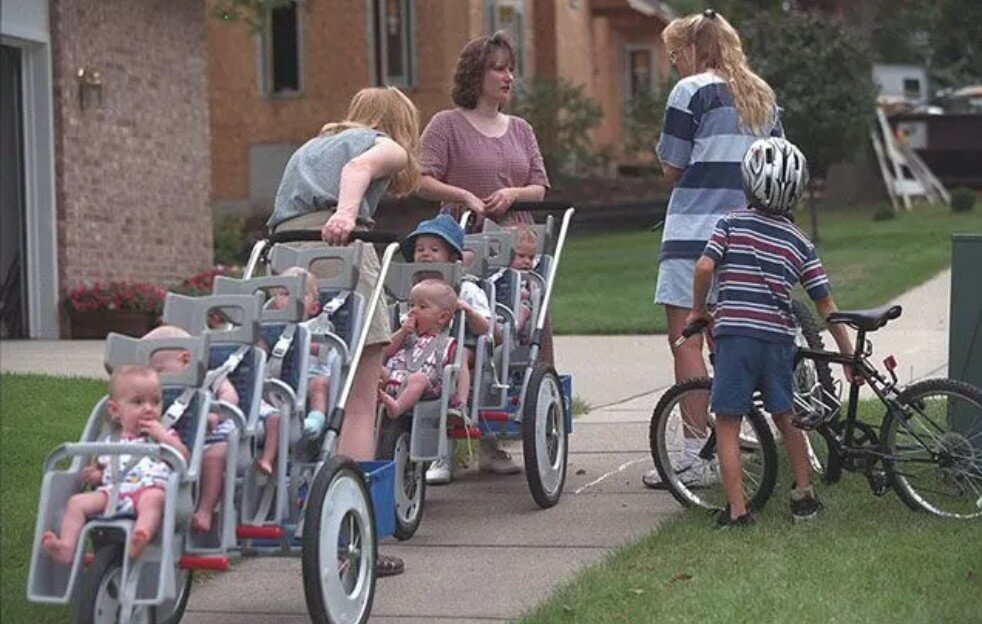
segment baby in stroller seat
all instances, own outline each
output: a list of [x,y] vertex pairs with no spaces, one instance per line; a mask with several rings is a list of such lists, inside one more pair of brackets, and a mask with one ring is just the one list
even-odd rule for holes
[[[327,349],[326,354],[320,351],[325,349],[324,345],[312,342],[308,368],[307,393],[307,412],[303,426],[304,437],[313,439],[318,437],[324,430],[328,408],[331,370],[340,356],[335,349]],[[326,326],[320,315],[321,309],[317,282],[317,278],[307,270],[293,265],[281,271],[279,275],[296,275],[304,277],[304,290],[303,323],[306,323],[312,334],[325,333],[331,330],[330,326]],[[271,308],[279,310],[286,306],[289,296],[284,289],[274,294],[269,304]]]
[[[78,493],[70,497],[64,510],[59,535],[47,530],[42,537],[42,548],[58,563],[68,565],[72,564],[79,535],[87,519],[96,514],[135,514],[136,519],[129,545],[129,554],[136,559],[155,534],[161,523],[165,499],[164,486],[172,469],[163,461],[144,456],[133,462],[126,454],[118,457],[98,457],[95,462],[83,468],[81,475],[83,482],[97,488],[93,491]],[[116,368],[110,378],[107,409],[115,429],[106,441],[124,443],[149,439],[157,443],[170,445],[187,458],[190,454],[175,429],[164,429],[162,422],[162,387],[157,373],[151,367],[127,365]],[[126,471],[119,488],[119,496],[114,509],[107,509],[113,484],[114,472]]]
[[457,294],[447,283],[436,279],[424,279],[414,286],[410,293],[408,314],[401,326],[391,337],[391,343],[382,351],[387,360],[382,372],[379,399],[390,418],[394,418],[410,409],[421,399],[438,397],[441,391],[443,367],[452,361],[455,347],[455,340],[446,334],[457,305]]
[[532,284],[526,274],[535,268],[538,237],[537,233],[532,228],[525,226],[520,226],[515,229],[512,245],[512,256],[509,266],[522,274],[521,280],[520,301],[519,308],[516,312],[516,322],[517,335],[521,343],[527,343],[529,335],[527,328],[532,309],[531,294],[536,285]]

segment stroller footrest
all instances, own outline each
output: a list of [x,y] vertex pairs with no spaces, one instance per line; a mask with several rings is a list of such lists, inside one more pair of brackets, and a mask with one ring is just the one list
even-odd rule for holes
[[448,429],[447,436],[450,439],[477,439],[482,437],[482,432],[480,428],[476,427],[471,427],[467,428],[460,428]]
[[495,422],[506,422],[510,420],[510,416],[508,412],[499,410],[483,410],[479,412],[479,418],[486,421]]
[[223,556],[200,556],[184,555],[179,560],[178,564],[181,569],[198,570],[227,571],[229,568],[229,561],[227,557]]
[[236,536],[240,539],[279,539],[285,534],[281,526],[264,526],[240,525],[236,527]]

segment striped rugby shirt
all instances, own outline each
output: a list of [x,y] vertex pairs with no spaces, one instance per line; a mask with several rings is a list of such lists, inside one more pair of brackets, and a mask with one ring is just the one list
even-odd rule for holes
[[793,344],[795,328],[791,313],[791,289],[800,282],[811,298],[816,301],[830,294],[830,286],[824,269],[814,247],[788,218],[772,216],[755,210],[746,210],[725,215],[718,220],[703,253],[716,263],[716,275],[719,286],[719,296],[715,313],[715,336],[742,335],[773,342]]
[[[710,71],[683,78],[675,85],[668,97],[662,133],[655,151],[661,161],[684,171],[671,194],[665,220],[660,259],[681,258],[694,260],[699,257],[719,217],[729,212],[746,209],[747,204],[742,181],[741,164],[747,149],[759,137],[741,128],[732,96],[723,78]],[[776,110],[773,120],[764,130],[769,136],[784,137],[783,129]]]

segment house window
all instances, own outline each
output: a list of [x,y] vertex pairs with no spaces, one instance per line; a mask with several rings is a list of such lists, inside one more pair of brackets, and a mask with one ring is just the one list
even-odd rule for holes
[[911,79],[903,79],[903,89],[904,97],[908,99],[917,100],[921,99],[921,83],[919,79],[915,78]]
[[287,95],[301,93],[301,66],[300,17],[297,2],[293,1],[270,10],[262,37],[262,89],[265,95]]
[[411,0],[372,0],[373,4],[374,76],[375,84],[408,87],[413,86],[414,79]]
[[626,52],[626,96],[628,100],[634,100],[646,91],[650,91],[654,83],[653,76],[653,56],[650,48],[628,48]]
[[489,23],[491,33],[501,30],[507,32],[515,47],[515,65],[514,72],[515,76],[520,78],[526,75],[526,45],[524,15],[524,5],[522,0],[490,0],[488,5],[490,16]]

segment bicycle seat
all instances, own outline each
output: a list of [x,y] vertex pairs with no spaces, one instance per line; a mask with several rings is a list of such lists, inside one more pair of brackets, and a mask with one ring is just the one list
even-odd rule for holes
[[873,331],[882,327],[889,321],[898,318],[902,312],[902,307],[898,305],[884,306],[870,310],[848,311],[840,311],[832,313],[826,319],[828,323],[844,323],[862,331]]

